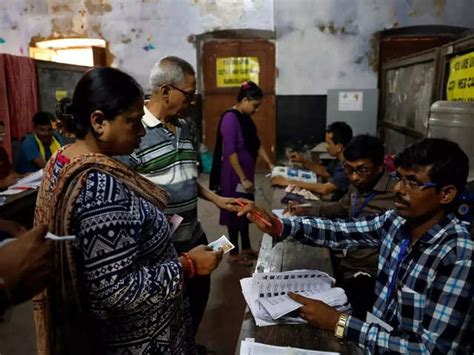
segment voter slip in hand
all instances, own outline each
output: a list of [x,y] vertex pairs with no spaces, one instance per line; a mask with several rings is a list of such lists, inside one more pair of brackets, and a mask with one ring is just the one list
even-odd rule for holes
[[225,254],[236,247],[229,241],[225,235],[222,235],[220,238],[208,244],[208,246],[212,248],[214,252],[215,250],[216,252],[219,248],[223,248]]
[[62,236],[58,236],[52,233],[48,232],[47,233],[45,236],[45,239],[48,239],[56,241],[68,241],[75,240],[76,236],[72,235]]

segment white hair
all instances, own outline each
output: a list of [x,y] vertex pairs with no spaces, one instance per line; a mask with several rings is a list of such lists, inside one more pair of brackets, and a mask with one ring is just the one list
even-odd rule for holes
[[161,58],[159,62],[155,63],[151,71],[149,81],[151,89],[153,90],[167,84],[171,85],[178,86],[184,82],[186,74],[195,75],[194,69],[192,67],[188,62],[178,57],[168,56],[168,57]]

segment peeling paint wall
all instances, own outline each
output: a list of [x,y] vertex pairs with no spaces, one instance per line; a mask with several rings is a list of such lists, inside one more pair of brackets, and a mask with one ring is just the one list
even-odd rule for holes
[[390,28],[420,25],[445,25],[474,27],[474,11],[473,0],[290,0],[274,0],[275,14],[275,28],[277,35],[277,64],[279,75],[277,81],[277,93],[281,95],[325,95],[328,88],[375,88],[377,84],[377,75],[373,69],[376,63],[374,33],[381,30]]
[[155,61],[165,55],[175,55],[183,57],[195,65],[196,49],[188,40],[190,36],[216,30],[239,29],[276,30],[278,76],[277,81],[277,95],[312,95],[325,94],[328,88],[352,87],[371,88],[376,87],[376,74],[373,69],[376,63],[374,33],[383,29],[413,25],[436,24],[463,26],[473,26],[474,11],[473,0],[16,0],[0,1],[0,52],[23,55],[28,55],[28,45],[33,37],[41,38],[75,36],[101,37],[109,43],[109,52],[114,66],[119,67],[135,76],[144,87],[148,87],[148,73]]
[[195,65],[196,59],[196,51],[192,43],[188,43],[188,37],[210,31],[233,29],[246,29],[273,30],[273,0],[16,0],[0,2],[0,52],[21,55],[28,55],[28,48],[31,38],[36,37],[40,38],[78,36],[101,37],[107,41],[114,66],[119,67],[135,76],[144,87],[148,87],[148,74],[153,64],[163,55],[178,55]]

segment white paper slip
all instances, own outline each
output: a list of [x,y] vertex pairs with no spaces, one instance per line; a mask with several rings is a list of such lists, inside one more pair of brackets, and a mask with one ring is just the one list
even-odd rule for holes
[[222,235],[220,238],[208,244],[208,246],[212,248],[215,252],[216,251],[220,248],[222,248],[224,251],[225,254],[236,247],[229,241],[225,235]]
[[75,240],[76,236],[72,235],[64,236],[58,236],[52,233],[48,232],[47,233],[45,236],[45,239],[48,239],[58,241],[68,241]]
[[295,348],[286,346],[279,346],[269,345],[252,341],[246,340],[242,340],[240,347],[240,355],[336,355],[341,353],[318,351],[299,348]]
[[173,235],[176,230],[182,222],[184,218],[177,214],[175,214],[169,218],[169,222],[171,226],[170,235]]
[[235,191],[239,193],[245,193],[243,194],[247,193],[247,192],[244,186],[242,186],[244,185],[240,183],[236,186],[236,190]]
[[393,327],[392,327],[388,324],[370,312],[367,312],[366,318],[366,322],[369,323],[373,323],[379,325],[387,331],[390,332],[393,330]]

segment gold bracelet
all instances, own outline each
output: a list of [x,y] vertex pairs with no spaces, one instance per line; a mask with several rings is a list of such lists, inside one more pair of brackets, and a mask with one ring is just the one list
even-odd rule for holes
[[336,324],[334,332],[334,334],[337,338],[342,339],[345,337],[345,333],[347,325],[348,317],[348,315],[343,313],[342,313],[339,318],[337,323]]

